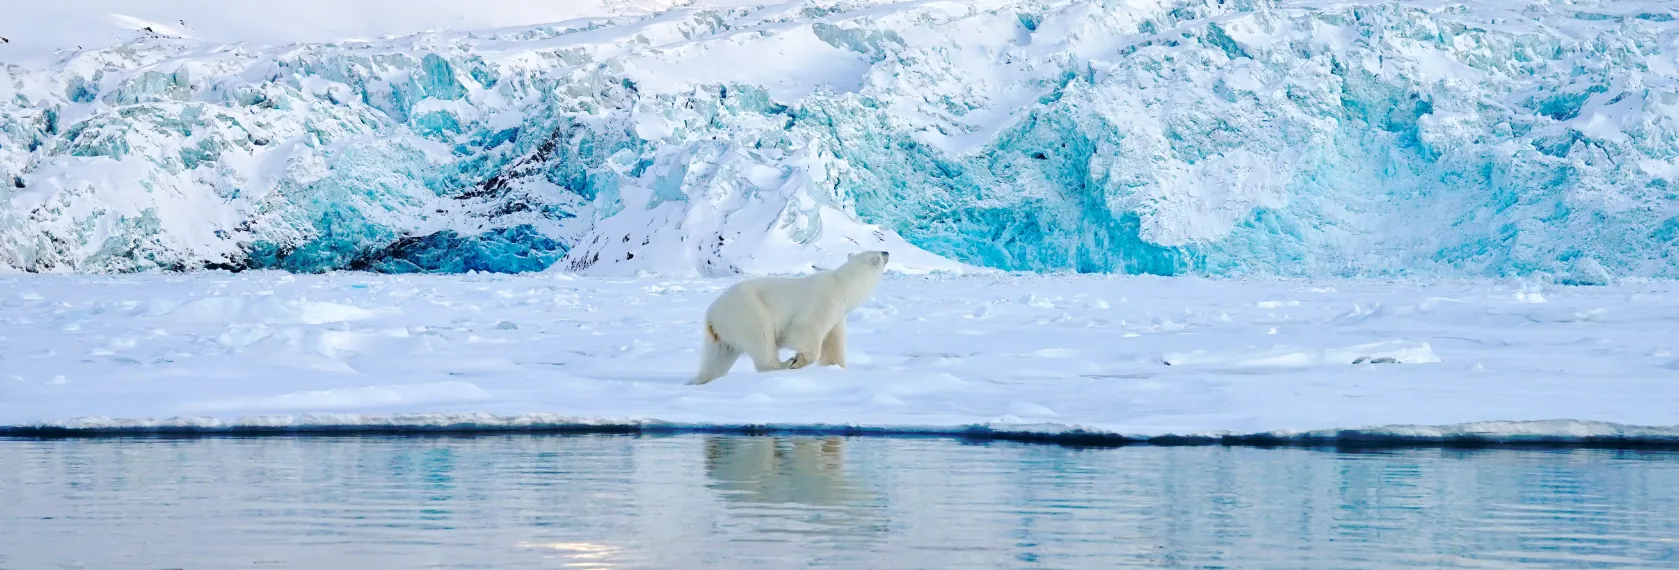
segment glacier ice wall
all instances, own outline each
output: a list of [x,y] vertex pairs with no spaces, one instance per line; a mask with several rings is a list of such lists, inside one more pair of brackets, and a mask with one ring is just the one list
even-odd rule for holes
[[753,6],[699,1],[663,12],[466,33],[438,32],[387,40],[267,47],[148,35],[116,46],[72,52],[49,66],[7,65],[0,75],[0,265],[32,271],[275,267],[298,271],[525,271],[546,267],[583,272],[773,273],[822,267],[861,247],[892,249],[903,270],[959,269],[967,264],[1011,270],[1286,275],[1552,275],[1588,283],[1611,275],[1679,277],[1679,23],[1661,1],[955,0],[924,2],[806,0]]

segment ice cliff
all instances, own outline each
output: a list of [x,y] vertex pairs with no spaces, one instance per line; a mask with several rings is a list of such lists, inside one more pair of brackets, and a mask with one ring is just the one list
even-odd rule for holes
[[1551,275],[1588,284],[1616,276],[1679,277],[1679,25],[1670,2],[1505,0],[1311,1],[1211,0],[808,0],[773,4],[699,0],[618,10],[558,23],[349,41],[282,45],[202,39],[166,26],[147,26],[110,45],[62,51],[43,59],[0,56],[0,268],[31,271],[115,272],[166,269],[273,267],[291,270],[654,272],[716,274],[796,271],[831,263],[859,247],[892,249],[906,271],[986,266],[1006,270],[1289,275]]

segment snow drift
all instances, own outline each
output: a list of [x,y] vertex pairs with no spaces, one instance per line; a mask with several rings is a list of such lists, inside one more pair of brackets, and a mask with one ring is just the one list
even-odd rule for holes
[[1567,281],[1598,284],[1614,276],[1679,276],[1679,25],[1663,2],[1444,1],[1068,0],[579,2],[561,10],[497,1],[486,8],[421,10],[384,5],[397,14],[352,19],[324,1],[298,5],[305,17],[239,18],[187,2],[24,8],[0,33],[20,37],[0,52],[0,267],[30,271],[114,272],[195,268],[368,269],[393,272],[526,271],[698,274],[793,272],[833,262],[858,247],[892,249],[902,270],[962,269],[963,264],[1012,270],[1325,276],[1550,274]]

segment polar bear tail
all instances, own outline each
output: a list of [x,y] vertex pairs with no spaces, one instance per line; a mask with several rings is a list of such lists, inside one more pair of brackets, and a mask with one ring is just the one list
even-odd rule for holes
[[740,355],[740,351],[732,346],[724,343],[711,323],[707,322],[705,329],[705,337],[702,349],[702,361],[699,372],[689,384],[700,385],[727,374]]

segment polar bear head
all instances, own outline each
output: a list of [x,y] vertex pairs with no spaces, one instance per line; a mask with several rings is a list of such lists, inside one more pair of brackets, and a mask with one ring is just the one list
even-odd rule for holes
[[889,259],[889,253],[882,251],[864,251],[849,255],[846,262],[831,273],[838,286],[838,290],[834,291],[835,297],[841,300],[849,309],[854,307],[870,294],[880,279]]
[[878,275],[883,272],[889,260],[889,253],[884,251],[863,251],[857,253],[849,254],[846,262],[840,269],[850,269],[854,271],[864,270]]

